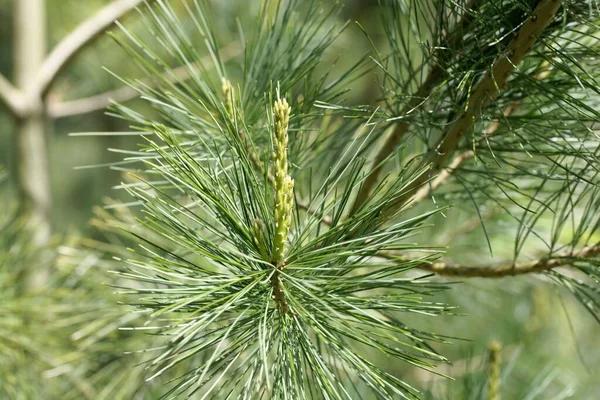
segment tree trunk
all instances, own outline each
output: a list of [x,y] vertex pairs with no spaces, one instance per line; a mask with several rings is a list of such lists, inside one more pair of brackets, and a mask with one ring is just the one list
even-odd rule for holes
[[[48,243],[51,232],[50,216],[51,198],[46,133],[45,115],[42,96],[36,88],[35,83],[38,71],[44,60],[46,51],[46,17],[45,0],[14,0],[14,76],[16,84],[25,94],[29,108],[25,116],[19,120],[16,135],[16,162],[20,199],[21,214],[28,219],[32,230],[34,244],[41,247]],[[26,285],[31,289],[42,287],[46,280],[48,271],[31,271]]]

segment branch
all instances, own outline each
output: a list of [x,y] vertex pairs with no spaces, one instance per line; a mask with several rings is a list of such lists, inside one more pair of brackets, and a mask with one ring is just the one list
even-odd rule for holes
[[395,204],[387,210],[386,214],[393,214],[397,209],[401,208],[413,199],[415,195],[411,192],[420,187],[428,180],[429,176],[433,175],[442,170],[448,158],[454,153],[463,137],[469,133],[481,116],[481,110],[485,109],[488,103],[498,97],[500,90],[504,89],[510,75],[531,50],[538,37],[551,22],[562,3],[562,0],[541,0],[529,18],[521,27],[508,45],[505,51],[497,57],[490,71],[483,76],[473,89],[464,113],[457,121],[450,125],[431,151],[426,156],[423,162],[424,165],[431,165],[431,174],[424,174],[411,182],[405,195],[400,197]]
[[[366,201],[369,197],[373,189],[376,185],[383,166],[388,157],[393,154],[411,126],[409,120],[405,120],[398,123],[393,131],[388,137],[377,154],[374,160],[372,169],[361,187],[349,214],[354,214]],[[400,115],[406,116],[421,105],[431,94],[436,87],[442,82],[445,76],[444,70],[438,65],[434,65],[421,85],[415,94],[401,112]],[[462,37],[462,33],[469,25],[473,20],[473,14],[466,13],[459,23],[448,36],[444,46],[439,46],[439,48],[454,48]],[[474,11],[477,6],[478,0],[471,0],[466,7],[466,10]],[[431,58],[435,59],[436,55]]]
[[561,254],[528,262],[510,265],[503,265],[484,267],[471,267],[454,264],[449,264],[441,262],[419,265],[418,268],[427,271],[433,272],[439,275],[445,276],[466,277],[497,278],[543,272],[559,267],[568,265],[578,258],[590,258],[600,255],[600,243],[595,245],[585,247],[579,251]]
[[78,53],[100,35],[117,20],[145,1],[143,0],[116,0],[106,6],[90,18],[80,24],[61,41],[54,49],[46,59],[40,69],[37,79],[37,87],[40,93],[45,94],[58,75]]
[[[428,185],[420,187],[413,197],[412,202],[414,204],[419,203],[431,195],[429,194],[445,183],[456,169],[465,161],[475,156],[475,151],[469,150],[456,155],[447,168],[443,169],[436,178],[431,181]],[[482,141],[489,138],[491,136],[498,130],[501,125],[500,121],[496,119],[486,130],[485,135]],[[514,110],[518,105],[518,101],[515,101],[505,109],[503,115],[506,117],[510,116]]]
[[17,117],[21,117],[25,114],[26,110],[26,103],[23,97],[24,97],[21,91],[14,86],[0,73],[0,104],[4,104],[10,113]]
[[[134,88],[129,86],[125,86],[114,90],[85,98],[74,100],[61,102],[51,101],[48,106],[48,115],[53,118],[62,118],[80,115],[104,109],[114,102],[121,103],[137,98],[140,93]],[[226,46],[219,51],[222,61],[226,62],[242,54],[243,49],[238,43],[233,43]],[[191,78],[190,66],[181,66],[173,70],[166,78],[169,82],[177,82],[187,80]],[[195,64],[206,64],[211,65],[212,59],[210,56],[206,56]],[[149,87],[153,87],[153,81],[147,80],[142,82]]]
[[122,103],[133,99],[139,96],[139,93],[134,89],[128,86],[125,86],[120,88],[81,99],[62,101],[55,101],[51,100],[48,105],[48,115],[52,118],[56,119],[76,116],[90,113],[95,111],[104,110],[113,102]]
[[[373,162],[373,168],[365,180],[358,193],[352,208],[349,214],[354,214],[368,199],[377,183],[384,164],[388,158],[396,149],[410,128],[410,122],[406,120],[398,123],[392,132],[388,137],[377,154]],[[442,81],[444,76],[443,72],[440,67],[435,66],[429,73],[427,77],[415,95],[404,108],[400,115],[406,115],[419,106],[431,93],[436,86]]]
[[[539,273],[563,266],[570,265],[574,261],[580,258],[590,258],[600,255],[600,243],[585,247],[577,251],[559,254],[542,258],[528,262],[513,264],[498,265],[482,267],[474,267],[442,262],[426,263],[419,264],[416,268],[443,276],[461,277],[468,278],[498,278],[535,273]],[[377,254],[380,256],[387,259],[406,262],[408,259],[396,255],[390,252]]]

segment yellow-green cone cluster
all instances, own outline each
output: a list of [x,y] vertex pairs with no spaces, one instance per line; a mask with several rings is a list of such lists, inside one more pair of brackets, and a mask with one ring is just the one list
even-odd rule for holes
[[224,104],[228,114],[230,118],[233,118],[233,101],[234,91],[233,87],[230,82],[230,81],[225,78],[222,78],[222,91]]
[[291,108],[285,99],[278,99],[274,105],[274,127],[275,131],[274,140],[274,156],[275,200],[275,210],[274,214],[275,226],[275,238],[272,256],[272,260],[279,268],[284,261],[285,243],[290,229],[294,198],[293,197],[293,190],[294,182],[288,174],[288,127]]

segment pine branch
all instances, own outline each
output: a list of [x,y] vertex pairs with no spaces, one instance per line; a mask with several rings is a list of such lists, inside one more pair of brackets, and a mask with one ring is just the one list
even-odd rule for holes
[[90,44],[118,19],[122,17],[144,2],[144,0],[117,0],[107,5],[94,15],[80,24],[72,31],[57,45],[44,62],[37,78],[37,86],[39,93],[46,93],[56,78],[60,73],[84,48]]
[[[120,88],[89,97],[74,100],[50,102],[48,106],[48,115],[55,119],[71,117],[89,113],[105,109],[112,103],[123,103],[139,97],[139,91],[130,86],[125,86]],[[203,65],[210,67],[215,67],[212,63],[212,58],[209,54],[191,67],[183,66],[174,69],[164,76],[168,81],[173,83],[186,81],[192,78],[192,71],[196,66]],[[243,53],[243,48],[237,43],[232,43],[222,48],[219,52],[219,54],[223,62],[227,62]],[[156,85],[150,80],[143,80],[142,84],[148,88],[152,88]]]
[[10,113],[15,116],[20,117],[24,115],[26,109],[26,105],[24,100],[23,95],[20,90],[15,87],[0,73],[0,104],[4,104]]
[[[443,169],[445,163],[457,148],[460,142],[471,130],[481,116],[481,111],[492,101],[496,99],[505,86],[510,75],[532,49],[538,37],[550,24],[562,4],[562,0],[542,0],[534,10],[529,18],[521,27],[508,45],[505,51],[497,57],[490,71],[484,75],[471,92],[465,112],[452,124],[447,129],[431,151],[426,155],[423,165],[431,165],[429,174],[424,174],[410,184],[413,191],[423,185],[430,177]],[[388,216],[393,214],[413,199],[414,193],[409,192],[401,197],[387,212]]]
[[[448,181],[454,171],[464,162],[474,157],[476,152],[473,150],[468,150],[456,155],[448,166],[441,171],[436,178],[426,185],[421,187],[415,194],[412,203],[416,204],[429,197],[429,195],[439,187]],[[501,125],[500,121],[498,120],[491,123],[486,130],[485,135],[482,141],[487,139],[497,131]],[[506,108],[503,114],[506,117],[510,116],[518,105],[518,102],[514,102],[510,106]]]
[[[407,120],[398,123],[393,131],[388,137],[375,157],[373,163],[373,168],[365,180],[358,193],[350,213],[353,214],[368,200],[374,188],[377,183],[385,161],[396,149],[410,128],[410,122]],[[442,80],[444,75],[442,70],[438,67],[433,67],[429,74],[415,95],[402,112],[403,115],[407,114],[412,110],[419,106],[431,93],[431,92]]]
[[[117,258],[122,279],[139,281],[129,292],[131,304],[159,324],[145,325],[166,343],[150,363],[151,375],[174,383],[165,397],[182,397],[199,393],[221,399],[235,392],[242,397],[297,398],[347,397],[418,398],[416,390],[379,366],[373,352],[431,371],[442,358],[429,343],[445,343],[446,337],[408,327],[396,316],[399,311],[433,315],[448,313],[448,306],[420,300],[445,288],[445,284],[402,275],[414,267],[441,275],[492,278],[538,272],[563,283],[580,299],[586,299],[587,282],[573,283],[555,267],[568,266],[596,280],[600,243],[564,254],[557,235],[575,210],[596,210],[592,188],[548,169],[539,179],[552,180],[548,192],[563,181],[573,186],[563,190],[566,203],[546,201],[531,214],[539,218],[555,210],[555,234],[545,257],[530,262],[481,268],[438,262],[431,253],[419,259],[405,256],[432,251],[408,242],[439,209],[419,215],[386,215],[406,195],[405,205],[417,195],[424,199],[431,190],[447,182],[454,171],[476,153],[456,151],[476,123],[485,130],[484,139],[509,129],[517,138],[527,124],[531,136],[547,109],[535,106],[553,101],[533,95],[524,100],[518,118],[490,123],[479,114],[497,94],[552,17],[548,15],[551,2],[539,0],[533,19],[547,21],[543,28],[522,20],[523,9],[511,6],[511,18],[489,13],[501,3],[485,1],[486,12],[456,14],[452,1],[426,11],[436,29],[416,29],[418,38],[434,35],[434,48],[447,46],[450,36],[462,40],[446,54],[427,56],[427,65],[449,73],[427,93],[415,103],[418,119],[409,108],[399,121],[420,119],[391,140],[398,140],[376,167],[390,159],[409,133],[424,137],[445,132],[437,146],[448,151],[425,153],[415,166],[399,169],[398,175],[367,192],[368,198],[354,213],[344,218],[364,177],[364,153],[369,147],[375,127],[365,135],[351,135],[353,124],[332,130],[327,119],[313,135],[317,115],[298,98],[302,96],[310,106],[321,93],[331,93],[323,83],[295,90],[323,53],[320,47],[303,52],[306,58],[298,58],[299,43],[309,42],[324,23],[314,19],[318,8],[309,6],[304,25],[294,10],[295,0],[272,12],[266,5],[263,20],[266,32],[246,47],[239,102],[234,102],[233,87],[225,78],[222,98],[213,76],[226,77],[228,72],[215,53],[218,75],[198,70],[194,84],[171,82],[162,74],[171,67],[165,60],[150,60],[151,50],[138,42],[121,44],[141,64],[148,82],[160,81],[154,88],[140,87],[143,96],[164,118],[149,117],[123,106],[120,112],[144,132],[147,144],[127,158],[138,165],[124,167],[141,178],[123,185],[141,211],[136,223],[106,221],[106,225],[123,227],[135,245],[130,256]],[[193,46],[198,40],[163,40],[185,38],[166,3],[165,8],[145,20],[159,43],[185,63],[202,57]],[[583,234],[594,234],[597,223],[591,212],[585,212],[568,248],[584,243]],[[516,74],[514,84],[533,80],[531,72],[541,69],[535,57],[551,59],[542,51],[526,60],[526,73]],[[567,151],[560,145],[543,147],[537,151],[558,164],[578,150]],[[513,152],[512,135],[495,136],[489,152]],[[472,32],[452,36],[460,15],[478,18]],[[504,94],[496,106],[500,114],[505,107],[531,92],[514,90]],[[308,198],[307,213],[294,212],[294,183]],[[283,82],[290,105],[280,99],[270,111],[274,82]],[[403,60],[412,52],[400,49],[394,65],[418,73],[423,69]],[[425,192],[415,180],[432,171],[440,175]],[[392,93],[404,93],[416,78],[399,76]],[[552,79],[543,82],[555,90],[569,91],[572,82]],[[472,184],[484,194],[490,169],[482,179]],[[389,107],[399,114],[412,97]],[[532,176],[522,163],[515,180]],[[526,136],[519,155],[536,146]],[[270,160],[255,144],[275,150]],[[529,184],[522,192],[529,199],[537,187]],[[324,214],[331,215],[331,228],[321,226]],[[557,136],[547,127],[544,144]],[[216,40],[210,35],[209,50],[217,52]],[[597,314],[598,300],[586,307]],[[578,138],[576,128],[563,140]],[[211,29],[198,25],[202,38]],[[515,45],[512,33],[525,38]],[[447,14],[451,14],[447,22],[434,23]],[[577,158],[568,171],[579,169]],[[480,43],[501,43],[497,48]],[[293,124],[288,135],[291,108]],[[463,166],[460,178],[470,171]]]
[[[426,271],[432,272],[438,275],[469,278],[503,278],[503,277],[538,273],[551,270],[558,267],[568,266],[578,259],[585,258],[591,258],[600,255],[600,243],[585,247],[577,251],[555,255],[527,262],[514,264],[507,264],[483,267],[477,267],[446,263],[445,262],[425,263],[420,264],[417,268]],[[389,259],[399,259],[389,253],[383,254],[382,252],[382,256]]]
[[[398,123],[393,131],[386,140],[375,157],[373,163],[373,167],[359,191],[352,208],[350,214],[354,214],[368,199],[377,183],[384,164],[389,157],[396,149],[410,129],[411,124],[409,120],[403,120]],[[434,65],[417,91],[399,115],[407,115],[420,106],[431,94],[436,87],[442,82],[446,75],[444,70],[438,65]],[[445,48],[454,48],[458,43],[461,38],[461,33],[470,25],[473,20],[471,12],[477,7],[478,0],[471,0],[465,10],[469,10],[454,29],[448,36],[445,46],[439,46],[438,50]],[[439,54],[432,56],[434,60],[438,58]]]

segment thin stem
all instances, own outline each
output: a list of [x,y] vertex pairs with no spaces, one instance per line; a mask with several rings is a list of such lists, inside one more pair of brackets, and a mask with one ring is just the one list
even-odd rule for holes
[[271,283],[273,291],[273,299],[280,307],[283,314],[287,314],[289,311],[289,307],[281,286],[280,272],[279,268],[275,267],[275,270],[271,278]]

